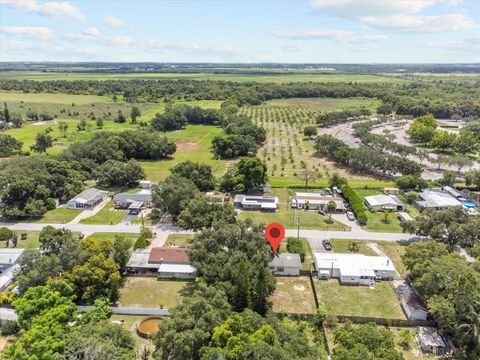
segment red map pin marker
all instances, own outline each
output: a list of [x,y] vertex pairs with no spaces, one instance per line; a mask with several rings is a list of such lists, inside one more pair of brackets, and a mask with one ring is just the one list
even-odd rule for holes
[[271,245],[274,252],[275,254],[277,251],[278,247],[285,235],[285,231],[284,227],[280,224],[276,223],[270,223],[266,228],[265,232],[265,236],[267,240]]

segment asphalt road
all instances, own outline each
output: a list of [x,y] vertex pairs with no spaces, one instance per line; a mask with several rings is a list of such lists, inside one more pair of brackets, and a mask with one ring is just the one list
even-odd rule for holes
[[[140,233],[141,225],[122,224],[114,225],[98,225],[76,224],[49,224],[27,223],[0,223],[0,227],[4,226],[12,230],[23,231],[41,231],[44,226],[50,225],[56,228],[65,228],[75,232],[92,233],[98,232],[111,233]],[[387,233],[369,232],[362,230],[344,231],[300,230],[300,237],[305,237],[315,241],[320,241],[326,238],[331,238],[359,240],[382,241],[395,241],[408,239],[413,235],[400,233]],[[174,226],[154,226],[154,232],[158,233],[175,234],[177,233],[182,234],[193,233]],[[286,229],[286,237],[297,237],[297,229]]]

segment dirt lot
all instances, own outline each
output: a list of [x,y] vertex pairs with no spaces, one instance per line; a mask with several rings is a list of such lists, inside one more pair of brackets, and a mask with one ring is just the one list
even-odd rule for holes
[[175,143],[177,147],[177,150],[183,150],[181,151],[189,150],[193,150],[197,148],[198,148],[198,143],[185,141],[178,141]]
[[315,306],[313,294],[310,284],[309,277],[277,277],[277,283],[275,292],[272,297],[271,300],[273,304],[273,311],[277,313],[281,312],[292,313],[314,313],[315,309]]

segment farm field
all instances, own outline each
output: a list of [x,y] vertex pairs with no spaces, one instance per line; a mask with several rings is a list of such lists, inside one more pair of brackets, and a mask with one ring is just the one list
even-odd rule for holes
[[305,276],[301,277],[276,277],[276,288],[274,293],[270,299],[273,305],[272,311],[278,313],[282,312],[291,313],[306,313],[311,314],[315,312],[315,305],[313,291],[312,291],[309,278]]
[[350,229],[347,226],[332,219],[332,223],[329,222],[328,216],[324,216],[314,211],[298,210],[290,208],[289,197],[290,196],[294,195],[295,191],[291,189],[281,188],[272,189],[272,196],[279,196],[279,208],[275,213],[255,211],[244,211],[240,212],[239,217],[241,219],[251,218],[256,223],[261,223],[268,224],[272,222],[280,223],[286,228],[297,228],[297,219],[299,219],[301,229],[308,229],[335,230]]
[[80,221],[81,224],[99,224],[114,225],[120,223],[123,218],[127,213],[127,210],[117,210],[113,208],[113,202],[110,200],[99,212],[92,216],[81,220]]
[[120,297],[118,303],[119,307],[132,307],[155,308],[172,308],[178,304],[181,298],[188,290],[190,282],[182,281],[160,281],[155,277],[128,277],[125,281],[124,287],[120,291]]
[[406,319],[403,313],[398,300],[390,283],[388,282],[376,282],[374,290],[367,286],[341,286],[337,280],[323,280],[315,279],[314,281],[319,303],[325,306],[328,312],[337,315],[344,315],[385,318],[398,319]]
[[403,83],[406,81],[396,77],[376,75],[350,74],[308,74],[296,72],[292,72],[283,74],[243,74],[239,73],[235,74],[190,73],[136,73],[114,74],[89,73],[85,72],[77,73],[47,72],[29,71],[12,71],[8,72],[0,72],[0,80],[34,80],[38,81],[53,80],[108,80],[155,79],[176,80],[174,79],[197,80],[217,80],[241,82],[274,82],[278,83],[289,82],[349,82],[372,83]]
[[[315,155],[313,143],[303,136],[303,127],[310,125],[315,125],[315,118],[323,110],[331,110],[359,106],[359,102],[368,107],[372,107],[372,100],[354,99],[318,99],[307,99],[313,103],[322,104],[328,108],[308,108],[296,106],[278,107],[270,104],[252,107],[242,107],[240,113],[250,117],[256,124],[266,129],[267,133],[267,140],[263,147],[258,150],[257,155],[267,163],[269,179],[269,183],[277,187],[300,186],[305,185],[300,176],[304,169],[317,171],[317,181],[311,182],[310,186],[327,186],[329,177],[335,171],[344,176],[348,176],[350,185],[355,186],[385,186],[390,183],[369,177],[354,174],[345,169],[339,167],[333,162]],[[286,104],[289,100],[279,100]],[[354,105],[348,105],[350,100]]]
[[47,104],[72,105],[72,103],[76,105],[82,105],[96,103],[114,104],[113,99],[109,96],[85,95],[78,95],[59,93],[28,93],[8,91],[0,91],[0,101],[9,103],[12,102],[31,103],[40,104]]
[[177,151],[173,154],[173,158],[164,160],[152,161],[147,160],[139,161],[147,174],[147,179],[156,181],[163,180],[170,174],[169,169],[181,162],[188,160],[204,163],[212,166],[213,174],[218,177],[222,175],[225,171],[227,162],[224,160],[215,159],[211,150],[211,144],[213,137],[222,133],[222,128],[216,126],[198,125],[189,125],[184,129],[173,132],[167,133],[167,136],[175,141],[177,145]]
[[267,101],[267,106],[278,107],[297,107],[318,109],[325,110],[340,110],[365,107],[374,110],[381,104],[380,100],[364,98],[348,98],[344,99],[328,98],[291,98],[289,99],[276,99]]

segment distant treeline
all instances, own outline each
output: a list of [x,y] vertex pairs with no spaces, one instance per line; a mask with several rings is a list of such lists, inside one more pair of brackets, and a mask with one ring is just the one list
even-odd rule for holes
[[279,84],[273,83],[239,82],[184,80],[146,80],[66,81],[60,80],[54,81],[0,80],[0,89],[27,92],[41,92],[101,95],[122,95],[127,102],[147,102],[185,100],[229,100],[239,105],[257,105],[271,99],[320,97],[339,98],[358,97],[377,98],[383,101],[381,113],[395,112],[401,115],[421,116],[430,113],[437,118],[466,117],[480,117],[480,88],[478,84],[462,83],[439,83],[419,82],[404,84],[378,83],[326,83],[300,82]]

